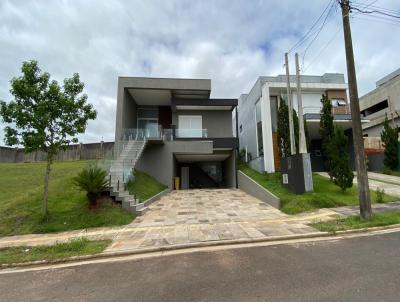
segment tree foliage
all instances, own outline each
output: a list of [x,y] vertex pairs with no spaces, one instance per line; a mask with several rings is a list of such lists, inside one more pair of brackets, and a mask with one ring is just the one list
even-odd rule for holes
[[[278,142],[280,142],[280,146],[279,150],[280,152],[280,156],[283,157],[290,156],[290,135],[289,124],[288,107],[285,100],[281,96],[280,106],[278,112],[278,130],[277,128],[278,136]],[[296,153],[299,153],[299,121],[297,113],[294,109],[292,109],[293,123],[295,142]],[[303,120],[304,122],[305,135],[306,139],[307,147],[309,147],[308,140],[308,135],[307,124],[305,120]]]
[[76,136],[85,131],[88,120],[95,119],[97,114],[92,105],[87,103],[87,94],[82,94],[84,85],[80,80],[79,74],[75,73],[72,77],[64,80],[62,87],[55,80],[51,81],[49,73],[41,71],[36,60],[22,63],[22,76],[11,79],[11,93],[15,99],[8,103],[0,102],[0,114],[4,122],[8,124],[5,128],[5,141],[7,145],[22,145],[27,153],[40,150],[47,153],[47,164],[45,180],[44,205],[44,216],[48,214],[47,204],[48,184],[51,163],[60,149],[64,149],[69,143],[78,141]]
[[279,145],[279,152],[280,157],[286,157],[291,155],[290,150],[290,137],[289,126],[288,107],[285,100],[281,97],[280,105],[278,110],[277,133]]
[[397,169],[398,165],[398,136],[399,130],[398,126],[392,127],[391,126],[387,116],[386,116],[383,129],[381,133],[381,139],[385,147],[384,156],[384,166],[392,170]]
[[350,164],[348,149],[348,139],[344,133],[343,129],[339,126],[335,126],[333,134],[328,144],[327,149],[327,154],[330,159],[331,167],[330,171],[333,182],[337,185],[344,191],[348,188],[352,187],[354,175],[352,170]]
[[334,125],[333,120],[334,120],[332,112],[332,105],[331,100],[323,93],[321,101],[322,105],[320,123],[320,127],[319,129],[322,140],[322,149],[324,153],[325,161],[330,177],[332,178],[331,172],[332,164],[331,160],[328,154],[328,147],[332,138],[334,134]]

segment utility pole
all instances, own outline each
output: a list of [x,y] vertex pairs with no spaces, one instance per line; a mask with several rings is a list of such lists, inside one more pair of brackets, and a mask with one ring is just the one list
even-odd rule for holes
[[349,0],[340,0],[340,4],[342,11],[344,36],[347,68],[349,88],[350,102],[351,107],[352,127],[353,139],[355,154],[358,188],[359,192],[360,214],[363,219],[370,219],[372,215],[371,203],[370,199],[368,179],[365,158],[364,146],[361,122],[357,84],[354,59],[350,23],[349,19],[350,7]]
[[[291,155],[297,154],[296,153],[295,140],[293,122],[293,106],[290,87],[290,79],[289,70],[288,57],[288,53],[285,53],[285,62],[286,72],[287,92],[287,101],[289,120],[289,125],[290,145]],[[289,155],[284,155],[287,156]]]
[[305,154],[307,153],[307,149],[305,135],[303,116],[302,101],[301,87],[300,72],[298,53],[296,53],[295,56],[296,69],[297,91],[298,114],[299,128],[299,153],[301,154]]

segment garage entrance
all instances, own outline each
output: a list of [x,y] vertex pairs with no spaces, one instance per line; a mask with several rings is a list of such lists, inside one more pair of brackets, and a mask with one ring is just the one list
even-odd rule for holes
[[175,154],[175,176],[180,177],[180,188],[184,190],[189,189],[220,188],[231,188],[236,187],[236,183],[235,156],[234,151],[230,150],[225,152],[218,152],[216,151],[212,154]]

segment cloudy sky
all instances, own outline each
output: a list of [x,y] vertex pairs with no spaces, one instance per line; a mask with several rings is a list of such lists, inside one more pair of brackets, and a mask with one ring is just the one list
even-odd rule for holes
[[[117,76],[135,76],[205,78],[212,78],[212,97],[224,97],[235,98],[248,91],[259,75],[275,75],[283,73],[283,55],[305,34],[327,5],[330,0],[249,0],[187,0],[141,0],[137,1],[45,0],[41,1],[11,0],[0,0],[0,100],[11,101],[9,79],[20,74],[21,61],[33,59],[38,60],[42,70],[48,71],[54,79],[60,81],[78,71],[86,86],[85,90],[98,112],[98,119],[90,123],[85,134],[79,138],[83,142],[111,141],[114,135]],[[400,67],[400,24],[354,13],[351,21],[360,96],[374,88],[376,81],[388,73]],[[304,59],[303,69],[305,74],[321,74],[327,72],[346,73],[341,19],[339,8],[335,7],[331,11],[322,30],[315,41],[309,46]],[[368,4],[400,11],[400,0],[356,0],[362,4]],[[302,57],[311,39],[296,50]],[[0,125],[0,145],[4,145],[3,132]],[[291,70],[294,71],[294,59],[291,53]]]

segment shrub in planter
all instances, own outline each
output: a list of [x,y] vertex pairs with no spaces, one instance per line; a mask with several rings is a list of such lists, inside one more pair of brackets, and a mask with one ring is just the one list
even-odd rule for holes
[[90,207],[94,207],[97,205],[97,201],[101,192],[105,191],[108,185],[107,176],[107,172],[103,169],[97,166],[90,166],[85,168],[73,179],[76,186],[78,186],[81,190],[86,192]]

